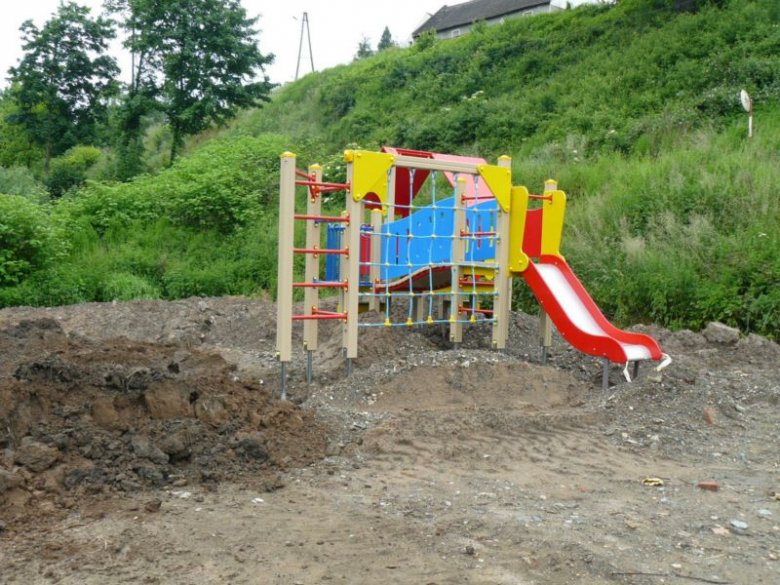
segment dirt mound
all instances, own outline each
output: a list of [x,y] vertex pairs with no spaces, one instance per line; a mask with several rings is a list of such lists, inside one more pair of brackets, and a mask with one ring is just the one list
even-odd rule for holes
[[266,471],[273,489],[277,470],[305,465],[321,457],[327,444],[327,431],[310,412],[272,398],[262,386],[240,378],[235,368],[218,356],[174,344],[154,344],[117,338],[95,342],[66,334],[55,320],[41,319],[0,330],[0,342],[7,354],[0,367],[0,518],[19,519],[31,509],[50,510],[69,506],[69,494],[130,491],[150,486],[179,485],[196,481],[213,482]]

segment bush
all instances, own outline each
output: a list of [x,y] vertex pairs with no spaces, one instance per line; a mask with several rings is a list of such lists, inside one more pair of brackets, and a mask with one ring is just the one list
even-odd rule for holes
[[62,155],[52,160],[50,170],[45,180],[46,187],[53,198],[58,198],[67,192],[82,185],[86,181],[87,171],[102,157],[102,150],[89,146],[75,146]]
[[63,254],[65,247],[56,235],[49,217],[44,207],[18,195],[0,195],[0,286],[16,285],[33,272],[49,266]]
[[48,198],[48,194],[44,188],[37,180],[32,172],[27,167],[15,166],[10,168],[0,167],[0,194],[22,196],[34,202],[41,203],[45,202]]

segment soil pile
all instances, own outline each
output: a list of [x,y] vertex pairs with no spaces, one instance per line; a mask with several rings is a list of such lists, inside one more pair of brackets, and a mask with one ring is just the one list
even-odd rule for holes
[[256,482],[267,481],[268,490],[278,486],[278,471],[307,464],[322,457],[328,441],[327,429],[315,420],[313,413],[275,399],[258,383],[241,379],[235,368],[219,356],[174,344],[155,344],[116,338],[95,342],[65,333],[56,320],[38,319],[0,330],[0,343],[6,354],[0,365],[0,519],[16,520],[34,509],[44,512],[73,507],[72,495],[137,490],[145,487],[221,481],[252,472]]

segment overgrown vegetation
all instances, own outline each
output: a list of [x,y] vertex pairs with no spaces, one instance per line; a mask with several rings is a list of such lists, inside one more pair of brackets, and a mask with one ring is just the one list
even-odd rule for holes
[[[0,213],[0,306],[230,294],[273,294],[276,269],[276,202],[278,154],[287,149],[299,153],[300,167],[313,160],[325,163],[327,179],[344,180],[339,151],[353,141],[370,148],[383,144],[488,156],[512,154],[514,182],[539,190],[545,178],[556,177],[570,198],[563,252],[606,313],[620,323],[655,321],[674,327],[698,327],[714,319],[780,338],[780,211],[778,205],[780,126],[780,7],[773,1],[680,2],[676,0],[622,0],[615,8],[602,5],[512,21],[444,42],[428,34],[409,49],[389,48],[345,66],[309,75],[279,91],[263,110],[247,110],[227,129],[206,131],[188,144],[189,153],[166,169],[174,138],[159,116],[138,117],[141,134],[133,141],[97,141],[100,150],[80,147],[52,160],[50,173],[42,172],[42,150],[6,122],[0,121],[0,183]],[[756,102],[756,137],[749,141],[737,96],[744,86]],[[116,110],[107,128],[122,128],[124,111]],[[13,115],[15,103],[3,98],[0,110]],[[123,182],[141,169],[152,171]]]

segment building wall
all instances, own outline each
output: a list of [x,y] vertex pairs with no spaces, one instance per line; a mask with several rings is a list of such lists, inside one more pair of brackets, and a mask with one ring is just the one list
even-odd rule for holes
[[[510,19],[520,18],[537,14],[548,13],[560,10],[562,8],[551,5],[544,5],[535,7],[498,18],[488,19],[484,21],[488,26],[500,24]],[[454,28],[437,31],[437,38],[444,39],[453,38],[469,33],[473,27],[472,23]]]

